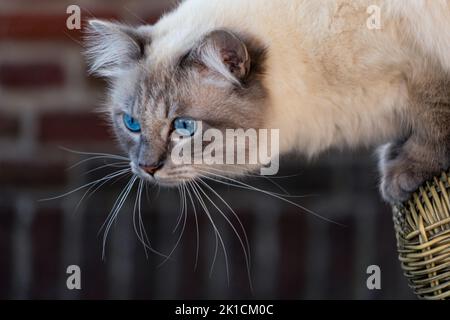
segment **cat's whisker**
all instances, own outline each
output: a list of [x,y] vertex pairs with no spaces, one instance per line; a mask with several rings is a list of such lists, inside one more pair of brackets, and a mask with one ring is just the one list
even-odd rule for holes
[[[144,186],[144,181],[140,180],[138,185],[138,189],[133,210],[133,226],[135,233],[142,245],[143,245],[146,257],[148,260],[148,254],[147,250],[155,254],[164,258],[167,258],[167,256],[160,252],[156,250],[152,247],[143,223],[141,210],[141,206],[142,194]],[[135,216],[137,211],[137,217]],[[137,221],[138,224],[136,224],[136,219]]]
[[[322,216],[317,213],[298,204],[288,199],[284,196],[276,193],[261,189],[231,178],[214,173],[209,171],[199,170],[207,175],[201,175],[203,178],[223,184],[235,187],[249,190],[265,194],[283,201],[296,207],[324,221],[343,227],[345,226],[337,222]],[[221,179],[228,180],[234,182],[232,183],[220,180]],[[210,176],[211,175],[220,179],[215,179]]]
[[186,191],[187,188],[185,183],[182,184],[183,188],[183,194],[184,204],[185,216],[187,220],[188,212],[188,205]]
[[138,239],[141,243],[143,245],[145,254],[147,259],[148,259],[147,247],[147,243],[143,240],[142,235],[142,230],[139,230],[138,232],[138,228],[136,222],[136,216],[137,208],[139,204],[139,194],[141,190],[142,186],[142,180],[139,182],[138,189],[134,204],[132,216],[133,228]]
[[[278,183],[277,182],[272,180],[273,177],[269,178],[269,177],[263,175],[259,175],[247,173],[240,173],[242,176],[252,178],[262,178],[267,180],[268,181],[280,190],[286,194],[286,196],[291,196],[287,190]],[[226,174],[234,173],[232,171],[222,170],[216,168],[212,168],[212,167],[208,169]],[[280,178],[282,177],[277,177]]]
[[[165,258],[167,256],[165,255],[160,253],[152,248],[143,220],[142,215],[141,205],[142,201],[142,193],[144,181],[142,179],[140,182],[141,184],[140,191],[138,195],[139,196],[138,205],[138,211],[139,229],[141,237],[145,242],[148,246],[147,248],[151,250],[153,252]],[[147,250],[145,250],[145,252],[148,259],[147,253]]]
[[215,241],[215,246],[213,258],[211,264],[209,275],[211,278],[214,269],[215,263],[217,259],[218,254],[219,242],[219,235],[218,237],[219,232],[214,223],[201,197],[197,192],[192,182],[187,183],[189,184],[191,188],[194,195],[207,216],[209,221],[212,226],[214,231]]
[[[183,223],[180,234],[173,248],[164,261],[157,266],[160,267],[164,265],[172,256],[178,247],[183,237],[186,226],[187,220],[187,212],[185,209],[184,203],[183,206],[181,209],[181,216],[184,217],[183,222]],[[182,194],[180,191],[180,196],[181,198]]]
[[115,158],[122,160],[124,160],[128,161],[130,160],[126,157],[118,155],[106,153],[103,153],[87,152],[75,150],[60,146],[59,148],[65,151],[75,154],[82,155],[95,156],[99,156]]
[[231,212],[235,218],[237,220],[244,235],[244,239],[246,243],[246,246],[248,254],[248,262],[249,266],[251,264],[250,251],[250,246],[247,234],[244,226],[242,222],[237,214],[224,198],[202,179],[198,180],[213,193]]
[[184,209],[183,192],[182,185],[181,185],[177,186],[177,187],[180,197],[180,213],[175,226],[172,231],[172,234],[175,234],[181,222],[183,215]]
[[278,183],[270,178],[265,176],[260,176],[264,178],[275,186],[281,191],[284,192],[287,196],[291,196],[289,192],[283,187]]
[[199,258],[200,234],[199,236],[199,225],[196,207],[190,190],[189,189],[189,185],[187,185],[186,188],[187,195],[188,195],[193,208],[194,214],[195,223],[196,229],[196,257],[195,261],[194,270],[197,270]]
[[[245,239],[247,240],[245,245],[241,236],[234,225],[227,216],[220,208],[203,189],[199,184],[198,186],[200,191],[206,198],[216,209],[222,216],[228,224],[232,229],[239,241],[243,251],[245,257],[245,261],[247,270],[247,274],[250,286],[251,291],[253,292],[253,287],[251,279],[250,262],[249,253],[250,255],[249,249],[249,245],[247,235],[244,228]],[[206,186],[211,190],[212,188],[203,181],[199,180],[202,184]],[[240,219],[238,218],[238,219],[240,223]],[[241,224],[242,227],[242,223]]]
[[111,209],[109,214],[108,214],[107,218],[100,228],[98,232],[99,235],[103,229],[108,222],[111,215],[115,210],[117,206],[121,201],[129,186],[133,184],[136,180],[137,178],[136,176],[132,176],[130,179],[122,189],[119,194]]
[[[319,195],[314,194],[300,195],[292,195],[280,185],[274,181],[270,180],[275,177],[270,178],[266,176],[250,175],[244,174],[240,174],[243,175],[241,176],[254,178],[255,177],[269,179],[269,183],[270,182],[275,185],[281,190],[286,193],[279,193],[271,191],[266,190],[266,191],[279,196],[287,198],[306,198],[318,196]],[[210,172],[209,170],[211,170],[219,172],[226,174],[235,174],[235,172],[223,170],[220,170],[216,168],[214,168],[208,167],[208,171],[204,170],[200,167],[194,167],[199,171],[206,172],[206,173]],[[219,176],[225,179],[232,180],[232,177],[228,177],[217,174]],[[238,182],[238,180],[233,180],[234,181]]]
[[[108,235],[112,225],[116,219],[118,214],[123,206],[131,190],[135,183],[138,178],[137,176],[133,176],[125,187],[120,194],[113,207],[105,222],[101,227],[99,233],[103,228],[105,229],[103,237],[103,241],[102,258],[105,259],[106,249],[106,244]],[[106,223],[106,228],[105,226]]]
[[[142,201],[142,191],[143,187],[141,187],[141,190],[139,194],[138,211],[139,225],[141,236],[141,238],[145,239],[147,244],[148,244],[147,249],[148,249],[152,252],[164,258],[167,258],[167,256],[157,251],[151,246],[148,235],[145,228],[142,217],[141,203]],[[142,184],[143,180],[141,180]]]
[[137,14],[128,7],[125,4],[123,7],[126,11],[132,15],[144,25],[148,23],[148,21],[146,21],[143,19]]
[[133,209],[132,220],[133,224],[133,228],[138,239],[141,243],[143,245],[146,258],[148,259],[147,246],[147,242],[143,239],[142,234],[142,230],[137,231],[139,230],[138,229],[136,222],[136,217],[137,207],[140,205],[139,200],[139,195],[141,191],[143,181],[141,180],[138,185],[138,189]]
[[[240,171],[222,170],[218,168],[214,167],[210,167],[207,169],[210,169],[214,171],[221,172],[227,174],[238,174],[241,176],[243,176],[255,178],[269,178],[268,176],[261,175],[249,173],[248,169],[243,169]],[[286,179],[301,176],[301,172],[296,174],[280,176],[270,176],[270,180],[271,179]],[[230,167],[231,169],[235,169],[237,168],[233,165],[232,165],[223,164],[219,166]],[[197,167],[201,169],[201,167],[194,165],[193,166],[193,167]]]
[[128,168],[126,168],[113,173],[109,174],[104,177],[94,181],[85,184],[73,190],[58,196],[38,200],[42,202],[45,201],[50,201],[59,199],[70,195],[86,188],[99,183],[100,182],[109,180],[124,174],[132,170]]
[[[140,181],[141,186],[140,187],[140,191],[138,195],[139,196],[138,205],[138,214],[139,226],[141,237],[144,241],[145,240],[148,245],[149,249],[155,252],[154,250],[152,248],[143,222],[141,206],[142,202],[142,198],[143,186],[147,183],[143,180]],[[156,252],[158,254],[164,257],[166,257],[166,256],[158,252]]]
[[[74,212],[76,212],[85,198],[88,199],[92,196],[102,187],[109,182],[114,179],[116,179],[113,183],[116,181],[121,179],[127,175],[128,173],[131,174],[131,170],[128,170],[128,171],[122,174],[120,174],[116,176],[112,176],[108,179],[104,181],[103,181],[97,185],[95,184],[89,187],[88,189],[83,195],[77,204],[74,210]],[[94,189],[92,192],[90,191]]]
[[116,168],[125,168],[129,166],[129,162],[115,162],[117,163],[113,163],[102,165],[98,167],[92,169],[84,173],[84,175],[95,172],[101,170],[105,168],[111,168],[109,167]]
[[[108,160],[121,161],[120,163],[125,163],[123,162],[122,161],[124,159],[107,156],[94,156],[86,159],[84,159],[79,161],[67,168],[67,170],[71,170],[87,162],[101,159]],[[116,162],[115,163],[111,163],[111,164],[115,164],[120,162]],[[129,161],[125,162],[129,165]]]
[[[229,268],[229,264],[227,251],[222,237],[212,218],[212,216],[209,211],[205,203],[202,198],[199,190],[202,190],[200,186],[196,181],[192,181],[192,189],[197,196],[198,200],[200,201],[201,205],[205,211],[206,214],[212,225],[221,244],[223,251],[225,260],[226,268],[227,280],[228,286],[230,283]],[[212,277],[212,274],[214,267],[215,260],[217,256],[217,242],[216,244],[215,256],[214,259],[213,264],[210,271],[210,277]]]
[[109,219],[111,216],[115,211],[117,207],[120,203],[122,201],[123,197],[124,194],[127,193],[128,188],[135,182],[137,178],[136,176],[132,176],[131,178],[122,189],[119,194],[110,211],[107,217],[107,218],[100,228],[98,233],[100,234],[101,232],[105,227],[109,221]]

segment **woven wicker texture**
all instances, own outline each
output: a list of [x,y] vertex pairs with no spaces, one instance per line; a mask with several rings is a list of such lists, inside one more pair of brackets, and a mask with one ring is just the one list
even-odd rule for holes
[[394,222],[397,238],[397,245],[402,268],[410,286],[420,298],[431,300],[450,299],[450,173],[443,173],[441,177],[425,183],[412,197],[409,201],[401,206],[394,207]]

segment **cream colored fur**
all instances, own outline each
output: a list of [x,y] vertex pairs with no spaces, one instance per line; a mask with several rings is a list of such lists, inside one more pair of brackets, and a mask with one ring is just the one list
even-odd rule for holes
[[[270,111],[265,117],[266,128],[281,128],[281,151],[298,150],[312,156],[330,147],[354,146],[384,143],[399,135],[402,127],[400,121],[408,122],[407,110],[408,92],[406,88],[406,75],[420,77],[429,67],[437,65],[450,72],[450,1],[443,0],[222,0],[186,0],[174,11],[161,19],[152,30],[152,43],[148,59],[160,64],[188,50],[207,33],[215,29],[224,28],[245,32],[256,37],[269,47],[265,85],[269,91]],[[370,30],[366,24],[370,16],[366,8],[375,4],[381,8],[381,29]]]

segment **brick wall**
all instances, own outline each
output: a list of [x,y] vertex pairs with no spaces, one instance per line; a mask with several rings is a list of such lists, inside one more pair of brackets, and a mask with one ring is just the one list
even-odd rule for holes
[[[152,22],[175,1],[66,0],[0,0],[0,298],[228,298],[251,297],[240,248],[232,232],[222,225],[231,262],[231,283],[226,285],[224,257],[219,255],[212,278],[207,277],[214,252],[213,234],[205,217],[200,218],[200,256],[198,268],[194,269],[196,240],[191,211],[184,237],[172,260],[159,267],[161,259],[151,254],[147,258],[134,233],[131,218],[133,199],[128,201],[109,237],[106,260],[102,261],[102,242],[98,232],[125,181],[109,185],[87,199],[74,211],[83,193],[76,193],[55,201],[41,202],[37,200],[66,192],[110,172],[106,169],[88,174],[86,172],[104,164],[101,160],[88,162],[71,170],[66,169],[84,157],[64,151],[60,147],[96,152],[118,152],[107,128],[95,111],[104,93],[104,82],[87,77],[80,44],[81,31],[65,29],[67,5],[77,4],[82,8],[83,18],[96,17],[121,20],[131,23]],[[236,208],[246,227],[252,251],[252,273],[255,290],[253,297],[268,298],[400,298],[411,297],[398,266],[389,208],[380,203],[377,193],[374,160],[364,152],[345,156],[333,154],[323,158],[315,165],[302,163],[297,159],[283,160],[283,171],[290,174],[300,171],[301,175],[294,179],[276,180],[294,194],[319,194],[319,196],[301,199],[301,204],[345,224],[345,228],[323,222],[279,201],[248,192],[217,187]],[[155,247],[164,253],[169,253],[178,238],[170,231],[176,222],[179,208],[176,194],[162,191],[145,204],[144,217]],[[365,268],[371,264],[379,264],[386,276],[383,291],[374,293],[365,289]],[[76,263],[82,268],[83,290],[74,292],[65,288],[65,267]]]

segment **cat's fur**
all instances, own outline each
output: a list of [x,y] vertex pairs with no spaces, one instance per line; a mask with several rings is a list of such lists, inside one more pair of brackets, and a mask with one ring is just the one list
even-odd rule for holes
[[[187,115],[219,128],[279,128],[281,153],[296,150],[310,157],[332,147],[387,144],[381,150],[382,193],[385,199],[392,202],[405,200],[422,182],[450,166],[450,0],[441,0],[187,0],[153,26],[134,28],[96,21],[91,22],[88,53],[92,71],[111,80],[111,104],[114,126],[134,165],[144,160],[150,163],[167,159],[168,145],[167,135],[174,115]],[[129,136],[114,115],[134,107],[144,128],[141,138]],[[183,174],[168,161],[159,174],[161,179],[175,182],[196,177],[196,168],[183,168]],[[369,15],[367,10],[372,4],[381,8],[381,29],[369,29],[366,24]],[[235,173],[240,172],[240,168],[226,168]]]

